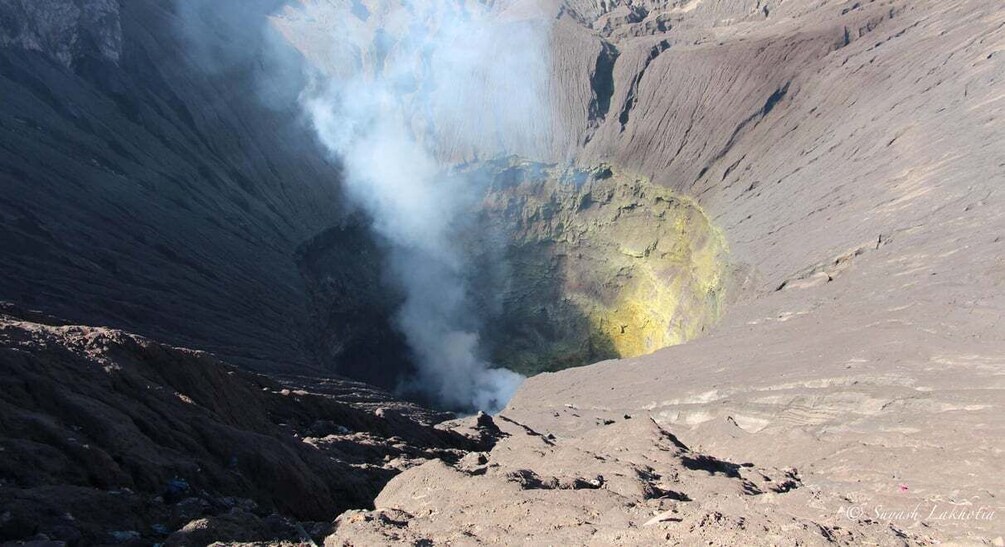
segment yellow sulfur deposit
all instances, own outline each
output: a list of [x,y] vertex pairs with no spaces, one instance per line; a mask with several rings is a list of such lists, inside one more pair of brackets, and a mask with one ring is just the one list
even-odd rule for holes
[[495,292],[502,304],[487,332],[494,362],[527,373],[564,368],[614,357],[635,356],[693,339],[718,319],[724,296],[728,249],[724,238],[695,202],[639,177],[622,175],[606,165],[592,170],[562,169],[512,160],[492,173],[495,181],[482,205],[483,222],[496,226],[492,233],[504,235],[508,243],[504,256],[509,282]]

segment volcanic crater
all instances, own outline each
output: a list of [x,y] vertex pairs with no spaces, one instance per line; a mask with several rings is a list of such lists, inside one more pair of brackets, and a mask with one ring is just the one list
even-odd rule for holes
[[725,239],[696,202],[638,176],[629,176],[605,164],[592,169],[563,168],[510,158],[476,168],[490,183],[476,213],[478,230],[464,245],[473,252],[475,268],[469,284],[488,317],[483,333],[493,363],[527,374],[557,370],[612,358],[638,356],[697,337],[719,317],[724,304],[728,273],[728,248]]
[[[598,544],[903,545],[946,543],[1002,545],[1005,263],[1001,243],[1005,228],[1005,12],[991,0],[531,0],[406,2],[375,0],[0,0],[0,544],[201,545],[224,542],[360,544]],[[319,128],[305,123],[304,96],[317,76],[339,78],[358,69],[367,80],[359,99],[389,82],[402,127],[448,176],[470,182],[448,236],[465,264],[453,282],[470,297],[467,328],[481,336],[479,360],[528,376],[500,414],[459,417],[392,395],[419,366],[397,317],[408,295],[388,272],[393,247],[350,189],[352,163],[322,142]],[[449,16],[485,9],[501,47],[482,48],[462,78],[430,79],[441,64],[415,41],[447,28],[429,6]],[[438,59],[453,62],[483,33],[459,32]],[[541,110],[503,109],[514,98],[541,100]],[[515,30],[548,30],[534,49]],[[952,510],[966,507],[965,518],[931,518]],[[498,129],[533,129],[530,139]],[[921,519],[895,517],[918,507]]]

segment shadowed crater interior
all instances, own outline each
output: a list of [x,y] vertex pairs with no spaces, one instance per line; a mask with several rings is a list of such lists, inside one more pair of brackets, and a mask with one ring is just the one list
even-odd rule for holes
[[[719,317],[723,299],[727,249],[724,238],[693,200],[605,165],[590,169],[565,168],[509,158],[460,167],[447,176],[462,176],[483,188],[483,199],[474,205],[456,232],[469,265],[465,281],[477,311],[472,323],[480,332],[486,360],[525,374],[558,370],[611,358],[641,355],[694,338]],[[301,246],[298,263],[314,302],[316,353],[344,375],[390,387],[412,369],[407,345],[395,327],[394,313],[402,303],[402,295],[383,274],[388,254],[385,244],[363,235],[366,220],[358,219],[331,229]]]

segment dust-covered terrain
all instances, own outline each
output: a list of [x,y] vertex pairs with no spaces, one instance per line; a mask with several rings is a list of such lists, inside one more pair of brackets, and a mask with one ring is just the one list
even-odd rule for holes
[[[0,417],[0,542],[203,545],[216,541],[343,545],[418,544],[1002,545],[1005,333],[1002,323],[1005,151],[1005,12],[994,0],[516,0],[487,3],[342,1],[0,0]],[[421,406],[470,411],[504,406],[499,414],[460,417]]]

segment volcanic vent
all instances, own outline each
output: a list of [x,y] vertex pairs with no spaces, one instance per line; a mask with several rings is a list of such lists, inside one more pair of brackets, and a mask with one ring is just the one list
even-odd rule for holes
[[[342,166],[347,199],[368,218],[372,234],[385,243],[382,275],[399,291],[399,305],[381,300],[376,308],[393,310],[390,319],[406,343],[345,344],[345,320],[323,320],[321,350],[354,354],[355,370],[387,369],[387,347],[403,348],[414,369],[392,380],[397,388],[406,383],[447,407],[487,409],[506,402],[521,378],[492,367],[502,367],[527,374],[647,353],[694,337],[719,316],[726,245],[696,203],[640,178],[598,164],[613,152],[578,156],[560,142],[578,123],[563,106],[579,100],[550,94],[563,80],[552,71],[563,58],[548,45],[570,29],[530,10],[434,3],[418,5],[377,3],[355,10],[347,3],[305,3],[272,14],[272,27],[301,54],[312,77],[299,95],[304,114],[334,160]],[[336,306],[354,298],[337,289],[360,284],[309,281],[308,287],[331,287]],[[594,89],[598,75],[590,75],[592,121],[612,92]],[[358,308],[344,317],[372,318],[374,313]],[[330,263],[345,269],[344,252]],[[364,332],[370,329],[361,323],[348,330]],[[370,373],[367,381],[380,381],[380,373]]]
[[718,318],[723,300],[727,246],[723,237],[695,202],[639,177],[627,176],[604,164],[590,170],[555,167],[511,158],[479,165],[470,178],[488,181],[484,200],[479,205],[475,225],[479,227],[465,243],[474,255],[470,290],[489,318],[482,331],[491,362],[526,374],[563,369],[610,358],[636,356],[692,339]]
[[[720,316],[724,298],[728,251],[725,239],[696,202],[640,177],[630,176],[604,164],[591,169],[561,167],[514,158],[465,165],[444,176],[459,176],[481,188],[455,233],[468,267],[464,283],[478,313],[470,328],[480,331],[484,360],[527,375],[588,364],[611,358],[636,356],[693,339]],[[300,269],[312,295],[315,318],[315,350],[343,375],[391,387],[408,371],[409,349],[394,325],[403,297],[382,272],[389,258],[383,245],[366,237],[366,226],[352,224],[328,230],[304,245],[298,254]]]

